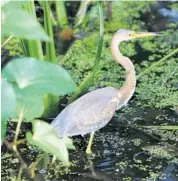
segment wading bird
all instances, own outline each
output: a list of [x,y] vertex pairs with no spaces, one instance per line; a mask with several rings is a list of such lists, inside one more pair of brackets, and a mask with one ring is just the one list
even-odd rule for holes
[[126,71],[126,79],[122,87],[119,89],[112,87],[107,87],[98,89],[90,92],[84,95],[69,105],[53,120],[52,125],[57,131],[61,137],[67,136],[84,135],[91,132],[90,137],[88,145],[85,153],[91,153],[91,146],[93,139],[95,131],[103,127],[110,121],[114,114],[116,110],[120,109],[122,106],[126,105],[132,96],[135,90],[136,83],[136,79],[134,65],[128,57],[123,56],[120,52],[118,48],[119,44],[123,41],[129,40],[140,37],[154,36],[158,33],[144,32],[137,32],[125,29],[118,30],[113,36],[111,43],[111,51],[114,58],[116,62],[120,64]]

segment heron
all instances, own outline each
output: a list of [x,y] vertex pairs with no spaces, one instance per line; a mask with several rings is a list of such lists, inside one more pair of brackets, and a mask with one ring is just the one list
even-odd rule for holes
[[131,98],[134,93],[136,85],[136,80],[135,69],[133,64],[131,60],[127,57],[122,55],[118,48],[121,42],[133,39],[140,37],[145,37],[158,35],[157,33],[151,32],[139,32],[133,31],[126,29],[119,29],[113,36],[111,42],[111,51],[112,55],[116,62],[120,64],[125,70],[126,77],[125,81],[120,89],[113,87],[106,87],[97,89],[87,93],[79,98],[69,105],[53,120],[51,124],[56,130],[60,137],[70,136],[83,135],[90,133],[90,137],[86,151],[87,155],[92,153],[91,148],[95,132],[103,127],[111,120],[114,115],[115,111],[126,105]]

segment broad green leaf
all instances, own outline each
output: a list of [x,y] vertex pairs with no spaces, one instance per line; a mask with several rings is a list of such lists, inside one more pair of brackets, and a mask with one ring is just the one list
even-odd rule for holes
[[2,10],[2,35],[7,36],[11,36],[33,40],[42,40],[47,41],[51,40],[49,38],[38,21],[33,16],[16,6],[10,4],[14,3],[15,2],[10,2],[8,3],[3,5]]
[[44,110],[44,103],[43,98],[39,97],[34,98],[30,100],[29,98],[25,99],[25,98],[21,90],[19,88],[18,92],[16,88],[16,94],[18,95],[17,100],[16,106],[15,110],[13,114],[13,118],[18,118],[19,115],[22,114],[26,121],[31,121],[32,119],[40,117],[43,114]]
[[1,2],[1,6],[2,8],[5,4],[6,5],[16,8],[14,7],[19,7],[24,4],[28,2],[30,0],[24,0],[26,1],[22,0],[15,1],[13,0],[4,0]]
[[3,75],[10,81],[14,81],[22,91],[24,98],[29,99],[40,96],[42,97],[48,93],[59,96],[60,95],[64,95],[64,94],[73,92],[76,88],[76,85],[69,74],[64,68],[59,65],[48,62],[40,61],[37,60],[32,58],[17,58],[12,61],[5,67],[3,71]]
[[1,100],[2,98],[1,107],[1,139],[3,139],[5,135],[6,129],[6,123],[7,119],[11,114],[15,108],[16,102],[16,97],[15,92],[13,88],[9,82],[3,78],[1,80]]
[[38,120],[34,120],[33,123],[33,136],[29,131],[26,135],[27,139],[29,143],[37,146],[43,150],[48,153],[50,153],[57,157],[60,160],[66,164],[70,163],[69,162],[69,159],[67,147],[64,140],[59,137],[53,127],[49,124],[43,121]]
[[1,8],[6,4],[10,2],[10,0],[5,0],[1,2]]
[[17,96],[17,104],[14,115],[14,118],[18,117],[19,113],[22,113],[24,117],[28,121],[41,116],[43,114],[44,108],[43,97],[47,94],[52,94],[57,96],[66,94],[71,92],[75,90],[76,86],[71,77],[64,68],[59,65],[47,62],[41,61],[31,58],[17,58],[12,61],[3,69],[2,73],[7,79],[15,84],[14,86]]

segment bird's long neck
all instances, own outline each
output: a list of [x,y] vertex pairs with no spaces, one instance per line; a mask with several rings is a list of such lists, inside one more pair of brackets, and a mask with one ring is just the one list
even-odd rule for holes
[[116,62],[117,62],[125,69],[126,73],[126,79],[123,85],[119,90],[118,97],[120,104],[126,104],[132,96],[135,90],[136,83],[136,79],[134,66],[130,59],[129,58],[122,55],[119,50],[118,47],[121,41],[117,35],[114,35],[112,39],[111,46],[111,51],[114,58]]

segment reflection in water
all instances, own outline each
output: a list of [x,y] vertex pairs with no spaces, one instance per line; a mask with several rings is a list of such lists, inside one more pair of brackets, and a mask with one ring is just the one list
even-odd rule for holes
[[[172,173],[176,168],[176,166],[171,164],[169,164],[165,169],[163,173],[166,175],[166,179],[165,177],[164,181],[174,181],[178,180],[178,176],[177,178],[175,175],[169,173]],[[177,166],[178,168],[178,165]]]
[[91,158],[89,157],[88,156],[88,160],[90,164],[90,171],[82,174],[83,176],[91,178],[96,180],[105,181],[115,181],[115,180],[112,176],[107,174],[104,172],[97,170],[94,169],[93,162]]

